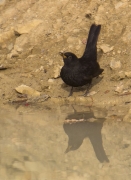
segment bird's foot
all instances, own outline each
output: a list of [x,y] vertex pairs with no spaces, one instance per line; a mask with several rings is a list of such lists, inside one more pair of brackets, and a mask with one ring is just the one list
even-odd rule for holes
[[69,94],[68,97],[72,96],[73,92],[73,88],[72,86]]
[[78,95],[81,96],[86,97],[89,93],[89,91],[87,89],[86,92],[82,95]]
[[89,93],[89,91],[86,91],[83,95],[85,98]]

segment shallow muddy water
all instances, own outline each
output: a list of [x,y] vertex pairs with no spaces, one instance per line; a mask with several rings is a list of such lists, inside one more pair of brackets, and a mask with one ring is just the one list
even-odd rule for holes
[[12,107],[11,110],[3,109],[0,110],[0,180],[75,180],[83,180],[87,179],[92,180],[112,179],[127,180],[131,178],[131,124],[126,116],[129,116],[128,109],[127,107],[111,107],[105,108],[81,106],[71,105],[63,105],[56,107],[45,107],[38,109],[26,107],[22,107],[16,110]]

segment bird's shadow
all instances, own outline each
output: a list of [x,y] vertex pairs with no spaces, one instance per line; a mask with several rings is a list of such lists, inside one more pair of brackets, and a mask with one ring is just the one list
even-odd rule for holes
[[[65,152],[66,153],[68,153],[70,151],[77,150],[82,144],[84,139],[88,137],[93,147],[95,154],[97,158],[101,163],[104,162],[109,162],[108,158],[103,147],[102,137],[101,132],[105,118],[101,118],[97,119],[94,117],[93,112],[80,112],[80,113],[75,111],[74,113],[70,114],[67,116],[63,125],[64,130],[65,132],[68,136],[68,146]],[[73,121],[71,120],[75,120],[75,122]]]
[[[91,85],[89,89],[89,90],[103,79],[103,77],[100,77],[100,76],[96,78],[93,78]],[[88,85],[83,85],[85,86],[78,87],[74,87],[73,92],[84,91],[85,91]],[[70,91],[70,88],[72,88],[64,83],[62,83],[61,88],[67,91]]]

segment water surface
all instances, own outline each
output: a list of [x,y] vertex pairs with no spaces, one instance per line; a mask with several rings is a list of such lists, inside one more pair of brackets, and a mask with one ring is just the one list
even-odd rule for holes
[[103,180],[101,179],[113,180],[120,179],[118,180],[131,179],[131,124],[128,120],[127,114],[129,110],[125,107],[116,107],[104,108],[70,105],[62,105],[64,106],[52,107],[45,107],[38,109],[25,107],[18,110],[5,110],[4,108],[0,110],[0,180],[75,180]]

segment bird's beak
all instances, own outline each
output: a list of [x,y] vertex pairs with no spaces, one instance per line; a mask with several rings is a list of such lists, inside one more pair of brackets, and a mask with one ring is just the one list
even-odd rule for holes
[[65,152],[65,153],[69,153],[67,152],[71,151],[72,146],[70,146],[72,145],[68,146]]
[[64,59],[67,58],[63,52],[59,52],[59,53]]

